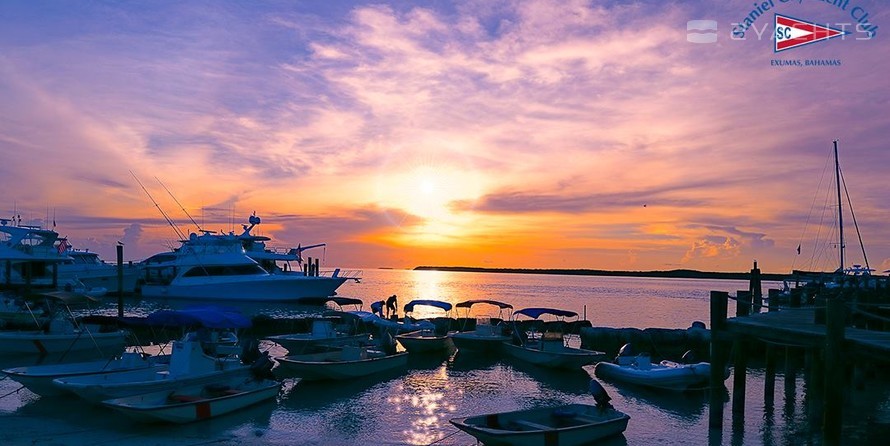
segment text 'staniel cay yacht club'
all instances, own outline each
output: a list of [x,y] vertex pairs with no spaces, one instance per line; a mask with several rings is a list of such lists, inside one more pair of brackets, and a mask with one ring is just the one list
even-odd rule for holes
[[[293,248],[285,252],[266,249],[265,242],[270,238],[249,233],[260,221],[260,217],[250,216],[250,225],[243,225],[244,232],[238,236],[233,233],[221,234],[202,230],[201,236],[192,232],[187,240],[181,240],[181,247],[172,251],[155,255],[145,260],[143,266],[141,292],[144,297],[225,300],[297,301],[303,298],[327,297],[335,294],[335,290],[348,279],[359,280],[356,272],[341,273],[338,268],[328,276],[321,275],[315,266],[305,271],[301,267],[291,268],[288,262],[302,263],[301,251],[322,245]],[[283,261],[283,268],[275,263]]]

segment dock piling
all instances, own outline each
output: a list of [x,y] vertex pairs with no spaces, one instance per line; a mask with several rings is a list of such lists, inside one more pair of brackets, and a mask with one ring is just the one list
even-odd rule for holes
[[830,446],[841,444],[841,431],[844,376],[843,346],[845,334],[846,309],[844,301],[840,296],[827,299],[826,318],[825,363],[824,384],[823,443]]
[[719,291],[711,291],[710,296],[711,342],[711,366],[709,412],[709,426],[713,429],[721,429],[723,424],[723,393],[719,390],[723,388],[723,381],[727,355],[725,345],[727,309],[729,293]]

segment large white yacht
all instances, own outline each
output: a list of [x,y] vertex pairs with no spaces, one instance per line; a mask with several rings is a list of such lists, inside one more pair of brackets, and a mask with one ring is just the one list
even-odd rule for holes
[[36,226],[22,225],[20,220],[0,219],[0,277],[0,283],[6,286],[32,285],[37,286],[55,286],[61,283],[58,277],[58,266],[63,262],[71,260],[59,246],[62,240],[57,232]]
[[[358,278],[353,274],[340,274],[340,270],[333,271],[330,276],[322,275],[314,266],[305,270],[299,266],[293,268],[286,265],[292,260],[301,263],[300,251],[305,248],[296,248],[282,254],[266,249],[264,243],[270,238],[251,235],[250,230],[261,221],[257,216],[251,216],[250,226],[244,225],[244,232],[239,235],[233,233],[221,234],[205,231],[200,235],[191,233],[188,240],[181,241],[181,247],[173,251],[154,255],[142,262],[141,292],[144,297],[220,300],[279,301],[298,301],[303,298],[314,298],[334,295],[337,288],[347,280]],[[256,259],[266,263],[272,271],[263,268]],[[285,262],[283,267],[277,265],[276,261]]]

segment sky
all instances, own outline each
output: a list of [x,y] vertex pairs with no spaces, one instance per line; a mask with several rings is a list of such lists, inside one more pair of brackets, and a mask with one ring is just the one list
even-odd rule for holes
[[[324,250],[308,251],[329,266],[410,268],[419,265],[630,270],[747,271],[755,260],[767,273],[838,267],[832,141],[839,140],[841,169],[871,268],[890,270],[890,194],[886,192],[890,125],[890,5],[877,1],[777,0],[759,16],[754,2],[572,1],[150,1],[0,1],[0,216],[22,215],[23,223],[52,225],[76,247],[92,249],[112,260],[116,242],[124,241],[126,259],[140,259],[179,245],[160,208],[184,231],[197,231],[186,212],[205,230],[238,231],[253,211],[264,221],[254,232],[272,237],[277,247],[326,243]],[[774,53],[774,13],[851,31],[846,36]],[[850,214],[845,215],[848,263],[864,263]],[[686,29],[689,20],[714,20],[717,32]],[[694,43],[697,34],[716,34],[716,43]],[[796,66],[815,59],[829,65]],[[748,18],[743,37],[738,26]]]

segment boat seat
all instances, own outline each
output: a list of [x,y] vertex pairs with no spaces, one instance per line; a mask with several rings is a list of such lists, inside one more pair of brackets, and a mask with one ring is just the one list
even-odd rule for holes
[[550,430],[554,429],[553,427],[540,424],[525,420],[518,419],[520,420],[513,420],[512,423],[516,425],[534,430]]
[[206,398],[194,395],[176,394],[178,395],[171,395],[169,398],[171,401],[183,403],[200,401]]

